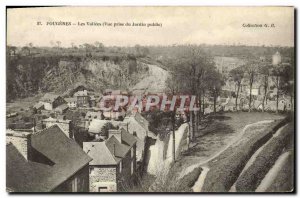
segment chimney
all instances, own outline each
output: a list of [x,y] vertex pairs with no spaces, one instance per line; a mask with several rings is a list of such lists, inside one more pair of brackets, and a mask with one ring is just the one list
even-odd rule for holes
[[6,135],[6,142],[8,143],[12,143],[16,148],[22,155],[26,160],[29,160],[31,156],[30,157],[31,151],[31,134],[30,132],[26,132],[18,131],[18,132],[11,130],[7,130]]

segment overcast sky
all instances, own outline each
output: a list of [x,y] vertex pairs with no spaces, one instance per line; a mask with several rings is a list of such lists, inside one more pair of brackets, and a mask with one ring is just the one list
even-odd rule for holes
[[[31,42],[36,46],[48,46],[57,41],[61,41],[61,45],[68,47],[73,43],[77,45],[85,43],[94,43],[96,40],[108,46],[132,46],[136,44],[147,45],[198,44],[228,44],[267,45],[294,46],[294,9],[291,7],[68,7],[61,7],[57,8],[39,8],[7,9],[7,43],[10,45],[22,46]],[[54,26],[46,25],[47,22],[60,22],[58,21],[70,22],[73,24],[91,22],[103,23],[104,22],[137,23],[141,22],[146,23],[161,23],[163,27],[114,27],[92,26],[79,26],[75,25],[67,26]],[[248,27],[243,27],[243,24],[262,24],[275,25],[275,27],[262,28]],[[42,22],[41,26],[37,25],[38,21]]]

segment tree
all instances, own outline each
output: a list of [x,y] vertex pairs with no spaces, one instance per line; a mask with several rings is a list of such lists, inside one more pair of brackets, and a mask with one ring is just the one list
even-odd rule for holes
[[232,70],[231,70],[229,75],[230,77],[235,83],[237,87],[235,103],[236,107],[236,111],[238,108],[238,103],[237,105],[240,90],[242,81],[244,77],[244,71],[243,67],[238,67],[236,68]]
[[207,73],[208,78],[207,81],[209,89],[213,97],[214,114],[215,112],[216,114],[216,102],[217,98],[220,94],[222,87],[225,83],[223,77],[220,73],[215,70],[209,70],[208,75]]
[[293,106],[294,88],[294,69],[293,62],[290,64],[283,64],[282,66],[281,79],[279,85],[279,87],[283,94],[289,95],[290,96],[291,110],[293,110]]
[[[200,101],[201,93],[203,91],[203,97],[206,90],[208,90],[208,86],[206,82],[207,78],[209,78],[209,69],[215,69],[213,60],[205,53],[198,48],[200,47],[190,45],[188,46],[180,46],[174,57],[167,63],[169,65],[170,69],[173,74],[173,82],[177,83],[178,91],[185,94],[192,95],[196,95],[196,101]],[[199,120],[200,115],[199,111],[190,111],[190,135],[192,142],[198,129],[199,124]]]
[[246,70],[247,77],[249,84],[249,112],[251,111],[252,105],[252,94],[253,84],[256,79],[257,75],[257,71],[258,65],[256,62],[252,62],[248,63],[248,64],[244,66],[245,72]]
[[28,43],[28,47],[32,48],[33,47],[33,43]]
[[277,90],[276,97],[276,112],[278,113],[279,96],[280,92],[280,77],[281,77],[283,72],[283,68],[281,64],[277,65],[273,65],[271,69],[272,81],[273,81],[275,86]]
[[269,79],[271,72],[271,65],[264,64],[260,64],[259,69],[258,67],[259,71],[259,72],[261,76],[261,83],[263,87],[264,91],[262,103],[262,110],[264,113],[265,108],[265,104],[267,104],[267,96],[269,84]]
[[22,46],[22,51],[26,53],[28,54],[26,55],[30,55],[31,53],[31,51],[29,47],[28,46],[24,46],[23,48]]
[[13,55],[14,57],[16,55],[17,47],[15,46],[7,46],[7,51],[9,55]]
[[104,51],[104,47],[105,47],[103,43],[96,41],[95,44],[96,48],[97,48],[101,51],[103,52]]
[[60,48],[61,42],[62,41],[56,41],[57,47]]

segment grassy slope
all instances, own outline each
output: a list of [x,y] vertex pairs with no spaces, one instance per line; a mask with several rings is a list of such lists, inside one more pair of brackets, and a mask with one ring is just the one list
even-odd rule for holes
[[[247,130],[241,141],[237,146],[231,147],[227,149],[219,156],[213,160],[208,163],[210,168],[210,170],[207,176],[202,190],[205,192],[227,192],[234,183],[243,169],[247,162],[257,149],[262,145],[268,141],[277,130],[287,122],[287,119],[282,121],[276,121],[263,128],[260,126],[255,128],[251,127],[251,131]],[[248,135],[247,131],[251,132]]]
[[283,148],[285,148],[291,137],[291,133],[293,132],[293,124],[291,123],[286,127],[285,127],[281,133],[277,136],[272,138],[266,145],[256,158],[256,159],[250,167],[239,177],[237,181],[236,186],[237,191],[248,192],[253,192],[258,186],[267,173],[274,164],[282,152]]
[[[252,113],[244,112],[237,112],[235,113],[226,113],[221,116],[223,117],[214,118],[210,126],[203,130],[206,135],[198,134],[199,138],[197,138],[195,142],[195,146],[189,150],[189,152],[183,154],[171,168],[170,173],[168,176],[167,180],[173,182],[177,181],[183,171],[184,171],[190,166],[194,164],[198,163],[202,160],[211,156],[227,144],[229,140],[236,135],[239,131],[243,129],[245,125],[263,120],[272,119],[280,119],[284,116],[275,114],[251,112]],[[193,172],[190,180],[194,180],[192,178],[196,177],[200,176],[194,174],[198,172]],[[191,171],[195,170],[193,168]]]
[[293,155],[289,155],[288,159],[284,165],[278,173],[274,181],[271,185],[267,190],[267,192],[292,192],[290,191],[294,190],[294,160]]

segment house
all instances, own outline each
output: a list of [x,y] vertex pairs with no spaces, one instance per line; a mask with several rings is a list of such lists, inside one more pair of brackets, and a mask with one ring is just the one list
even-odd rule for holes
[[144,118],[143,118],[141,114],[137,113],[133,114],[135,115],[125,117],[124,121],[120,123],[120,129],[124,129],[136,137],[137,141],[137,161],[139,165],[139,169],[143,169],[145,152],[148,139],[149,138],[156,139],[156,135],[152,132],[149,129],[149,122]]
[[82,90],[84,91],[76,91],[78,92],[74,93],[74,97],[78,98],[77,99],[77,106],[80,107],[88,107],[89,105],[89,96],[87,90]]
[[44,103],[40,102],[36,103],[33,107],[34,111],[37,113],[41,113],[41,110],[45,109],[44,108]]
[[73,109],[77,107],[77,98],[73,97],[71,98],[64,98],[67,103],[67,104],[71,110],[72,109]]
[[43,128],[47,128],[52,126],[54,125],[58,125],[67,137],[72,138],[73,138],[72,124],[71,120],[68,120],[64,118],[66,117],[60,118],[54,118],[50,117],[46,119],[44,119],[42,120],[42,124]]
[[40,99],[40,103],[44,104],[44,108],[45,110],[49,110],[49,111],[53,110],[57,107],[61,105],[66,103],[66,102],[61,96],[49,93],[47,93]]
[[61,104],[63,105],[60,105],[54,109],[55,112],[61,114],[66,113],[66,112],[69,108],[70,107],[66,104]]
[[118,111],[113,110],[109,111],[104,111],[103,113],[104,119],[115,120],[123,120],[126,115],[126,111],[124,109],[120,108],[119,109]]
[[109,137],[106,141],[100,142],[83,142],[83,149],[93,160],[89,164],[89,170],[90,192],[108,192],[125,191],[129,189],[135,182],[136,176],[136,140],[133,135],[130,134],[124,130],[115,130],[109,132]]
[[98,99],[100,98],[94,95],[91,95],[90,97],[89,104],[90,102],[90,107],[95,107]]
[[75,141],[66,137],[60,128],[56,124],[38,133],[17,132],[13,131],[7,131],[6,138],[7,142],[6,149],[6,188],[14,192],[88,192],[89,188],[89,163],[92,159],[87,155]]

